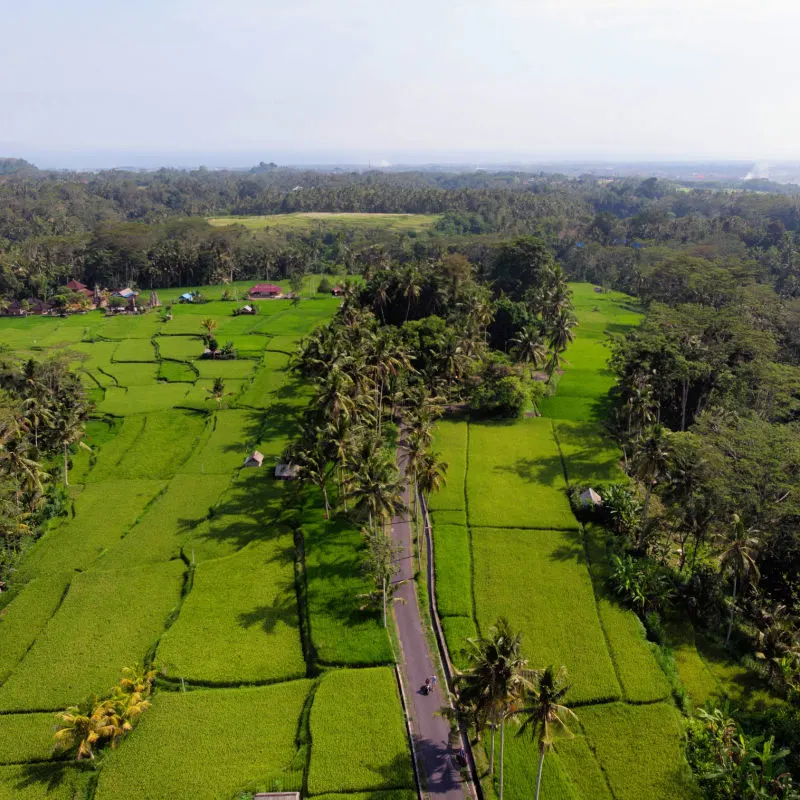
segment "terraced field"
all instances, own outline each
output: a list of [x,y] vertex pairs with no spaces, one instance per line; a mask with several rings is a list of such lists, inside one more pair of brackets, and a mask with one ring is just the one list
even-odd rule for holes
[[[509,422],[474,423],[447,420],[439,424],[435,444],[449,464],[448,486],[430,501],[435,541],[436,595],[448,644],[457,664],[464,638],[485,631],[501,615],[523,634],[523,645],[532,667],[566,665],[571,682],[567,700],[578,716],[574,739],[561,739],[546,763],[542,796],[570,800],[676,799],[696,797],[695,788],[681,764],[681,725],[670,695],[670,685],[658,665],[638,618],[606,596],[590,557],[597,544],[573,517],[567,498],[567,486],[603,485],[621,475],[617,449],[603,434],[601,422],[613,379],[607,366],[606,333],[622,331],[638,322],[624,296],[612,293],[596,294],[590,285],[572,285],[579,322],[578,337],[566,354],[568,363],[554,396],[541,403],[542,417]],[[534,796],[538,754],[530,742],[506,736],[506,796],[514,799]]]
[[[0,338],[18,357],[44,359],[52,349],[68,352],[97,405],[85,437],[92,454],[76,449],[70,460],[72,512],[28,551],[0,608],[0,800],[74,800],[233,799],[241,792],[263,789],[301,790],[307,794],[411,800],[414,783],[389,641],[376,614],[360,610],[357,596],[367,590],[358,568],[361,536],[341,522],[328,525],[312,502],[294,529],[280,521],[287,487],[275,480],[271,468],[294,432],[309,391],[288,373],[288,356],[300,338],[333,313],[339,302],[329,297],[306,297],[297,306],[285,301],[262,301],[258,316],[233,317],[234,303],[220,301],[221,287],[203,287],[207,305],[174,307],[174,319],[165,323],[158,312],[106,319],[100,311],[64,319],[0,319]],[[152,706],[135,730],[93,770],[52,758],[53,712],[112,687],[124,667],[150,658],[161,671]],[[203,360],[202,319],[215,318],[219,342],[234,341],[239,358],[224,362]],[[267,456],[263,469],[243,469],[244,457],[255,447]],[[226,392],[219,405],[209,392],[215,378],[224,378]],[[159,291],[162,303],[175,298],[180,291]],[[295,542],[305,537],[305,562]],[[305,288],[312,295],[319,279],[310,279]],[[380,725],[373,710],[380,703]]]

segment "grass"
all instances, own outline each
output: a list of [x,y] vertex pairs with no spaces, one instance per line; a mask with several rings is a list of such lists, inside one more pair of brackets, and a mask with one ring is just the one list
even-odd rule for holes
[[276,392],[286,383],[288,376],[287,372],[289,359],[284,353],[268,352],[263,355],[262,367],[255,375],[239,399],[241,405],[257,408],[266,408],[274,401]]
[[47,760],[53,758],[54,735],[56,720],[52,713],[39,713],[37,714],[13,714],[0,716],[0,765]]
[[313,702],[310,718],[312,747],[308,779],[309,794],[389,789],[413,789],[414,781],[402,711],[395,677],[391,668],[380,668],[357,670],[336,670],[323,676]]
[[250,377],[255,366],[252,360],[247,359],[237,360],[202,359],[195,362],[195,366],[199,374],[200,378],[214,379],[219,377],[225,380],[232,379],[244,380]]
[[[147,387],[155,383],[157,379],[158,365],[151,363],[123,363],[115,362],[102,368],[104,372],[110,374],[116,381],[118,386],[127,388],[136,387]],[[141,343],[151,347],[149,341]],[[119,348],[126,342],[120,342]]]
[[116,362],[152,362],[156,360],[153,346],[150,340],[144,339],[136,339],[128,338],[121,341],[114,352],[113,360]]
[[165,411],[181,405],[187,394],[187,385],[182,383],[160,383],[156,385],[135,386],[128,389],[112,387],[106,390],[105,398],[97,407],[98,412],[121,416],[139,413],[150,413],[158,411]]
[[632,612],[607,599],[600,597],[598,601],[598,610],[625,699],[635,703],[651,702],[668,698],[671,690],[670,683],[657,663],[653,651],[654,646],[646,641],[644,628],[638,617]]
[[442,617],[441,621],[450,657],[456,668],[463,670],[468,668],[469,662],[464,653],[467,646],[466,640],[477,638],[478,634],[474,621],[471,617]]
[[122,535],[134,524],[147,505],[165,488],[164,481],[146,480],[120,480],[89,484],[75,502],[75,517],[45,534],[34,546],[26,557],[20,570],[24,576],[49,575],[73,569],[84,570],[107,549],[117,544]]
[[317,658],[321,664],[353,665],[384,664],[393,661],[388,638],[377,611],[361,609],[366,604],[362,596],[372,588],[360,573],[361,553],[364,546],[360,533],[346,522],[338,521],[325,524],[318,506],[307,511],[307,520],[303,527],[305,538],[307,598],[311,638]]
[[462,510],[439,510],[430,513],[431,523],[435,531],[436,525],[446,525],[467,526],[467,518],[466,511]]
[[164,635],[157,654],[157,662],[165,668],[170,677],[208,684],[225,684],[271,682],[306,676],[306,667],[303,657],[295,592],[291,535],[271,536],[270,541],[254,543],[232,556],[202,563],[197,566],[191,591],[184,601],[177,621]]
[[551,423],[548,419],[537,418],[511,423],[493,423],[469,424],[469,468],[467,477],[468,517],[471,526],[546,529],[576,529],[577,525],[568,502],[561,458],[552,434]]
[[433,226],[438,219],[438,215],[382,213],[301,212],[300,213],[254,216],[226,217],[217,217],[208,219],[209,224],[216,227],[235,225],[241,225],[250,230],[276,229],[299,232],[306,232],[321,229],[340,229],[398,231],[422,230]]
[[96,565],[99,570],[121,569],[134,565],[167,561],[178,557],[185,542],[206,518],[210,507],[214,506],[231,481],[225,475],[179,475],[171,480],[165,493],[159,496],[141,517],[139,521],[124,537],[102,554]]
[[158,379],[170,382],[182,382],[193,383],[198,379],[198,374],[194,368],[188,363],[180,361],[161,361],[158,373]]
[[[538,748],[530,742],[528,738],[523,739],[516,736],[518,728],[510,724],[506,729],[505,744],[505,765],[504,788],[505,796],[512,798],[530,798],[534,797],[538,768]],[[584,800],[566,771],[559,755],[551,750],[546,757],[543,768],[541,794],[547,800]],[[499,734],[496,734],[496,758],[499,758]],[[488,754],[490,734],[487,730],[485,745]],[[604,795],[587,795],[592,800],[598,800]]]
[[621,453],[618,446],[594,423],[558,421],[554,423],[554,432],[564,461],[568,481],[570,485],[582,486],[587,485],[597,486],[624,479],[624,474],[620,466]]
[[501,616],[506,616],[514,629],[522,632],[524,649],[532,668],[567,666],[571,687],[568,697],[571,703],[595,702],[619,698],[621,693],[597,614],[589,572],[584,561],[582,540],[578,532],[552,531],[518,531],[499,529],[473,528],[472,533],[475,564],[475,595],[479,628],[483,634]]
[[[555,740],[555,752],[561,763],[562,767],[574,786],[579,798],[586,800],[613,800],[606,778],[585,737],[581,732],[580,723],[573,722],[569,727],[573,737],[561,736]],[[578,715],[583,712],[578,710]]]
[[418,800],[418,792],[414,789],[398,789],[396,790],[357,792],[348,792],[347,794],[335,793],[319,795],[314,795],[314,800],[346,800],[378,800]]
[[158,693],[135,733],[108,757],[101,774],[94,800],[150,800],[167,797],[171,800],[231,800],[236,794],[287,774],[297,751],[296,739],[299,718],[311,685],[310,681],[300,680],[267,687]]
[[89,768],[82,768],[77,765],[41,764],[32,763],[23,765],[0,767],[0,800],[41,800],[45,798],[52,800],[84,800],[91,775]]
[[683,798],[699,798],[699,793],[689,774],[682,752],[683,731],[679,713],[673,705],[664,703],[636,706],[619,703],[615,703],[580,709],[577,713],[589,744],[600,762],[616,800],[659,800],[679,800]]
[[438,525],[434,528],[436,588],[436,597],[439,613],[443,616],[471,616],[473,611],[472,604],[472,578],[469,533],[467,527],[452,525]]
[[0,711],[56,710],[79,701],[91,692],[103,693],[115,684],[122,668],[142,661],[161,633],[167,616],[179,601],[185,566],[180,560],[122,571],[98,573],[84,572],[75,577],[61,606],[0,690]]
[[0,611],[0,640],[2,644],[0,651],[0,682],[4,681],[24,656],[59,605],[69,582],[69,577],[66,573],[36,579],[28,583],[11,603]]
[[159,353],[162,359],[173,359],[182,361],[195,359],[202,355],[205,347],[204,342],[201,336],[187,336],[161,335],[156,340]]
[[465,502],[464,485],[467,467],[467,445],[468,427],[465,421],[441,420],[436,425],[434,440],[434,449],[440,452],[443,459],[448,465],[446,476],[446,485],[441,488],[439,492],[432,494],[429,501],[429,506],[432,511],[465,509]]
[[167,479],[173,476],[191,454],[198,443],[207,423],[207,419],[201,414],[177,411],[148,414],[140,432],[129,448],[121,454],[121,459],[113,469],[113,475],[117,478],[142,478]]
[[[213,423],[208,437],[181,467],[180,472],[187,474],[229,474],[242,465],[249,451],[260,442],[261,416],[256,412],[244,410],[224,410],[215,414]],[[259,472],[266,473],[267,469],[262,468]]]

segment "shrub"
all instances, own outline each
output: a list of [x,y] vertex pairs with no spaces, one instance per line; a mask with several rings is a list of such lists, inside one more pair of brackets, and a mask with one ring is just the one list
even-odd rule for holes
[[476,415],[482,417],[501,417],[512,418],[520,416],[525,409],[529,402],[529,396],[523,381],[514,375],[508,375],[500,378],[483,378],[471,391],[469,401],[469,408]]
[[332,285],[329,279],[325,275],[320,281],[317,287],[317,293],[322,294],[329,294],[332,290]]

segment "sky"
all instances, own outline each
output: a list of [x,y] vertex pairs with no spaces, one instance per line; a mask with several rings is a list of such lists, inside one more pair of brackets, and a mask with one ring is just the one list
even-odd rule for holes
[[261,0],[5,0],[2,16],[4,33],[0,57],[0,156],[26,157],[42,166],[76,166],[76,161],[111,162],[138,154],[167,165],[192,162],[243,167],[260,159],[282,163],[374,163],[519,159],[800,159],[800,105],[794,96],[799,77],[800,3],[793,0]]

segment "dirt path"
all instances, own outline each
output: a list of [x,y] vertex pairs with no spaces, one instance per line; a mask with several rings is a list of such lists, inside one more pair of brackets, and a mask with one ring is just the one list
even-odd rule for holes
[[[449,745],[450,723],[434,713],[446,704],[445,694],[438,683],[429,695],[422,695],[421,688],[427,678],[435,674],[433,656],[428,647],[413,579],[415,562],[413,553],[411,523],[407,515],[395,517],[392,522],[392,539],[402,550],[398,560],[399,570],[395,580],[408,581],[398,588],[396,596],[404,600],[393,604],[401,650],[402,669],[406,683],[407,700],[410,705],[411,728],[419,767],[424,776],[426,794],[432,798],[446,798],[450,800],[460,800],[471,795],[455,761],[458,745],[453,748]],[[406,489],[405,503],[409,504],[409,493]]]

